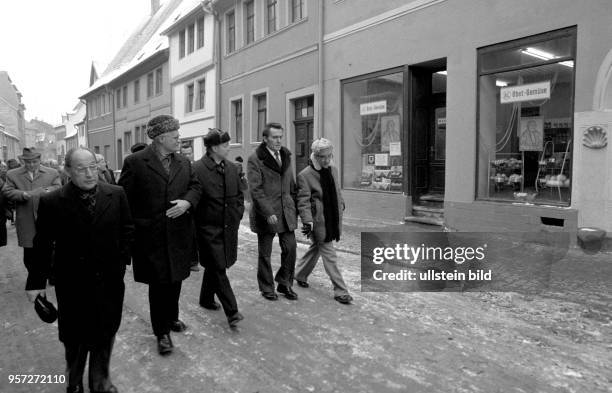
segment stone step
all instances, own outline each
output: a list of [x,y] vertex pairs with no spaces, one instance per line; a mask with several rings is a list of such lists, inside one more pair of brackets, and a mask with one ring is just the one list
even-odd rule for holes
[[412,222],[433,225],[440,226],[444,226],[444,221],[440,216],[440,218],[425,216],[416,216],[412,215],[414,216],[409,216],[405,217],[405,221],[408,222]]
[[442,218],[444,213],[444,212],[443,208],[437,207],[417,205],[416,205],[412,207],[413,212],[413,216],[425,216]]

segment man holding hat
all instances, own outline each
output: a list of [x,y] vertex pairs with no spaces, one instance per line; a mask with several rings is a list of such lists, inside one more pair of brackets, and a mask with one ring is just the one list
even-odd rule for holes
[[238,310],[236,299],[225,271],[237,261],[237,253],[238,231],[244,211],[244,200],[238,168],[234,163],[225,160],[230,150],[229,144],[230,138],[229,134],[219,129],[210,129],[209,133],[204,138],[204,143],[206,147],[206,154],[194,164],[194,170],[202,186],[202,196],[195,212],[197,239],[199,250],[200,262],[205,268],[199,301],[200,305],[206,309],[217,310],[220,306],[214,299],[215,293],[222,306],[230,326],[234,328],[243,317]]
[[193,240],[194,232],[191,210],[197,205],[201,194],[200,186],[188,159],[176,153],[179,149],[179,122],[170,115],[160,115],[151,119],[147,125],[147,134],[153,142],[144,149],[125,157],[119,183],[126,191],[135,226],[135,241],[133,251],[133,269],[135,281],[149,285],[149,299],[151,320],[153,331],[157,338],[159,354],[169,354],[174,349],[169,330],[180,333],[186,329],[185,324],[179,320],[179,300],[182,281],[189,276],[194,244]]
[[[25,165],[9,170],[6,175],[6,182],[2,189],[4,196],[10,201],[14,202],[16,209],[16,227],[19,246],[24,248],[24,263],[29,273],[35,267],[36,261],[33,249],[33,240],[36,232],[35,224],[40,196],[61,187],[61,181],[57,170],[40,165],[41,161],[41,154],[36,152],[34,148],[24,148],[22,155],[18,157]],[[26,282],[26,291],[32,290],[32,283],[29,278]]]
[[[84,393],[83,379],[85,367],[89,356],[89,391],[93,393],[116,393],[110,374],[110,363],[115,337],[121,323],[125,288],[124,279],[126,265],[130,264],[130,248],[134,229],[126,196],[122,188],[99,181],[95,154],[87,148],[69,148],[65,158],[65,169],[69,175],[70,181],[60,189],[41,196],[34,247],[37,259],[36,270],[31,270],[28,278],[34,285],[35,290],[29,292],[44,294],[46,280],[52,270],[56,278],[55,292],[57,297],[59,318],[58,322],[59,338],[65,348],[67,393]],[[38,297],[34,307],[40,312],[45,297]],[[53,322],[46,313],[38,314],[46,322]],[[54,264],[51,270],[51,259],[54,254]]]
[[311,239],[311,245],[297,265],[295,278],[299,286],[305,288],[309,286],[307,279],[313,270],[320,256],[323,260],[325,270],[332,281],[335,301],[348,305],[352,300],[338,266],[338,260],[333,241],[339,241],[341,232],[344,204],[338,180],[338,169],[332,165],[333,147],[331,141],[321,138],[314,141],[311,148],[310,164],[297,175],[298,189],[298,210],[304,226],[303,232]]

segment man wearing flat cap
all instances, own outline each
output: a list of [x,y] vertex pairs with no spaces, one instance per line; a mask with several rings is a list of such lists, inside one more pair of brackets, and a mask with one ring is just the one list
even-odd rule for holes
[[202,186],[202,194],[195,213],[197,237],[199,251],[200,263],[205,267],[199,301],[200,305],[206,309],[215,310],[221,308],[214,298],[215,294],[222,305],[230,327],[234,328],[243,317],[238,308],[235,296],[225,270],[232,266],[237,260],[237,253],[238,231],[244,211],[244,200],[238,168],[234,163],[225,160],[230,150],[229,144],[230,138],[229,134],[219,129],[211,129],[204,139],[206,154],[194,164],[194,170]]
[[200,185],[194,173],[189,160],[177,153],[179,149],[179,122],[170,115],[160,115],[151,119],[147,125],[147,134],[153,142],[144,149],[125,157],[119,183],[126,192],[135,226],[135,239],[133,253],[133,269],[135,281],[149,285],[149,300],[151,321],[154,334],[157,338],[159,353],[164,355],[172,352],[173,348],[170,331],[183,332],[187,327],[179,318],[179,300],[182,281],[189,276],[194,244],[193,239],[194,233],[192,213],[200,198]]
[[344,203],[341,192],[337,168],[332,165],[333,151],[333,144],[327,139],[321,138],[314,141],[311,148],[310,164],[297,175],[298,191],[298,210],[304,226],[303,232],[310,238],[311,244],[308,250],[297,264],[295,278],[299,286],[306,288],[309,286],[307,280],[321,255],[324,267],[333,285],[334,299],[343,304],[349,304],[353,300],[349,293],[338,266],[338,258],[332,242],[340,240]]
[[[37,262],[33,251],[33,240],[36,232],[35,224],[40,196],[61,187],[61,181],[57,170],[41,165],[41,154],[36,152],[34,148],[24,148],[22,155],[18,157],[25,165],[8,171],[6,175],[6,182],[2,188],[3,195],[10,201],[14,202],[16,209],[16,227],[19,246],[24,248],[23,260],[28,272],[34,268]],[[26,291],[33,289],[31,280],[27,280],[26,285]]]

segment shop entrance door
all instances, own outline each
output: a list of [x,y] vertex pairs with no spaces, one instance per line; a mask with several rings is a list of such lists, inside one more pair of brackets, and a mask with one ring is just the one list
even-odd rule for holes
[[310,154],[310,148],[313,141],[314,111],[314,96],[309,96],[295,100],[294,103],[295,110],[294,114],[295,140],[294,152],[296,165],[296,175],[303,169],[308,166],[308,162]]
[[445,181],[446,135],[446,66],[445,61],[435,61],[428,64],[410,67],[411,83],[411,119],[412,169],[412,183],[411,188],[414,204],[426,204],[431,201],[441,205],[444,201]]

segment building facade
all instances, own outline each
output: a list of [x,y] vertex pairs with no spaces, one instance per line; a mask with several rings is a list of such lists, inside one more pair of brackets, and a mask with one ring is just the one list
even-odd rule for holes
[[181,123],[180,134],[183,146],[192,146],[194,159],[198,159],[204,154],[203,137],[209,129],[216,126],[216,89],[217,85],[215,69],[215,24],[214,17],[203,9],[200,0],[185,0],[180,7],[184,10],[181,15],[163,34],[169,38],[169,68],[170,86],[172,97],[172,113]]
[[318,39],[320,35],[319,26],[319,1],[309,0],[276,1],[266,0],[234,1],[223,0],[213,3],[219,26],[219,83],[220,87],[219,102],[219,127],[231,133],[231,157],[242,156],[245,161],[262,140],[263,127],[268,122],[278,122],[286,129],[284,142],[294,153],[294,170],[298,171],[307,165],[311,141],[319,134],[320,125],[318,101],[320,93],[319,86],[319,62]]
[[6,160],[10,159],[14,159],[21,154],[21,149],[25,140],[25,116],[24,118],[25,107],[21,101],[22,95],[14,84],[6,71],[0,71],[0,123],[2,126],[0,140],[0,159]]
[[325,3],[324,70],[325,134],[342,147],[339,156],[345,198],[351,212],[374,218],[413,217],[436,211],[450,229],[481,231],[526,231],[555,230],[575,231],[578,227],[593,226],[612,231],[611,178],[587,175],[595,168],[609,168],[611,155],[602,135],[610,130],[610,74],[612,46],[604,37],[610,37],[612,10],[605,1],[593,0],[587,2],[557,1],[555,7],[520,0],[512,3],[467,1],[459,3],[444,0],[367,2],[363,1]]

